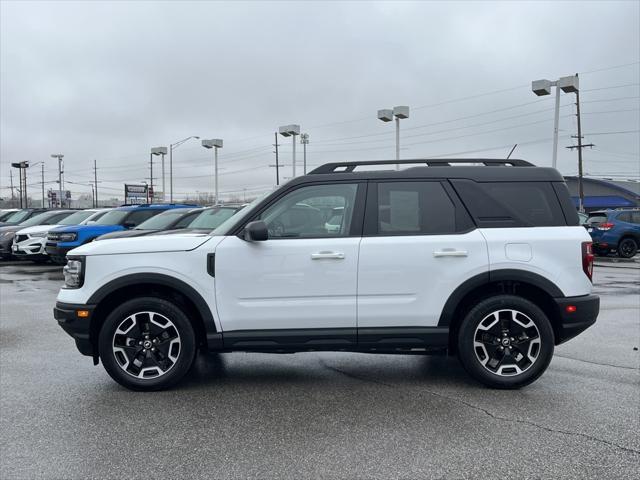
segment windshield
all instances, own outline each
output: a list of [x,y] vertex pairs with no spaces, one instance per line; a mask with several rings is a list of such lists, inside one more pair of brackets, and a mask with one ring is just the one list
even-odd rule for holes
[[28,227],[31,226],[44,225],[48,224],[47,220],[51,217],[60,215],[61,212],[57,211],[55,212],[46,212],[36,215],[21,223],[20,222],[20,226]]
[[202,229],[213,230],[219,226],[228,219],[232,217],[238,210],[237,208],[230,208],[220,207],[218,208],[208,209],[199,214],[187,227],[191,229]]
[[96,212],[89,211],[79,211],[70,215],[59,222],[60,225],[75,225],[80,224],[84,220]]
[[167,211],[157,215],[143,222],[134,229],[136,230],[149,230],[166,229],[188,212],[188,209],[179,208]]
[[[226,235],[237,223],[241,221],[252,213],[257,204],[272,192],[266,192],[255,199],[236,214],[229,218],[217,227],[212,233],[214,235]],[[191,228],[191,224],[189,227]]]
[[94,224],[101,225],[118,225],[122,223],[122,222],[127,216],[130,212],[130,210],[112,210],[107,213],[97,220]]
[[6,219],[5,218],[5,222],[18,223],[25,219],[29,214],[30,212],[27,210],[22,210],[15,212]]

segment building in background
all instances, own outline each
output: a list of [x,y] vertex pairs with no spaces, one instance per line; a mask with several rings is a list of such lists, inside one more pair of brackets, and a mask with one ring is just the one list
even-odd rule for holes
[[[616,180],[604,178],[597,178],[583,177],[584,203],[584,207],[587,212],[597,210],[606,209],[627,208],[640,207],[640,182],[631,180]],[[578,207],[578,177],[572,176],[566,176],[565,179],[575,206]]]

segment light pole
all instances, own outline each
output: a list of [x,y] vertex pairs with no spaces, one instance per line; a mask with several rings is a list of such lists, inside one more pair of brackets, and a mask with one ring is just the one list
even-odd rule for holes
[[51,158],[57,158],[58,162],[58,166],[59,174],[58,182],[59,188],[57,201],[59,202],[61,209],[63,206],[62,195],[62,191],[64,187],[62,183],[62,175],[63,171],[62,166],[62,160],[64,156],[63,154],[51,154]]
[[297,177],[296,176],[296,135],[300,135],[300,125],[295,124],[288,125],[279,127],[279,132],[282,136],[287,137],[291,136],[293,141],[292,142],[292,168],[293,178]]
[[200,139],[200,136],[190,136],[183,139],[173,143],[169,145],[169,160],[170,190],[170,203],[173,203],[173,186],[172,165],[172,156],[173,150],[177,148],[186,142],[191,139]]
[[26,169],[29,168],[29,162],[24,161],[22,162],[11,163],[12,167],[19,169],[20,185],[20,208],[28,208],[27,186]]
[[42,203],[42,208],[45,208],[44,184],[44,170],[45,162],[41,161],[30,165],[32,167],[39,165],[41,165],[41,183]]
[[304,133],[300,135],[301,139],[301,143],[303,144],[303,173],[306,175],[307,164],[306,149],[307,144],[309,144],[309,134],[305,133]]
[[[395,106],[393,110],[389,109],[378,110],[378,119],[384,122],[389,122],[395,118],[396,148],[396,160],[400,160],[400,119],[409,118],[409,106]],[[395,168],[399,170],[400,167],[398,163]]]
[[162,174],[162,199],[164,202],[166,193],[165,176],[165,156],[167,152],[167,147],[155,147],[151,149],[151,155],[161,155],[162,163],[162,168],[161,166]]
[[551,87],[556,87],[555,96],[554,125],[553,153],[552,160],[552,167],[557,168],[558,135],[559,127],[560,90],[566,93],[578,92],[579,87],[578,76],[565,76],[567,77],[562,77],[555,81],[551,81],[544,79],[533,81],[531,89],[538,96],[543,96],[551,94]]
[[223,147],[223,139],[211,139],[209,140],[202,140],[201,144],[205,148],[209,149],[214,148],[214,187],[215,205],[220,204],[218,193],[218,149]]

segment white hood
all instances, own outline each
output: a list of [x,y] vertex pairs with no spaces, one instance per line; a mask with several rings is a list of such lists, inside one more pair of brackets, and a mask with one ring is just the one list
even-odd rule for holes
[[70,251],[67,255],[101,255],[124,254],[166,252],[188,251],[194,249],[210,240],[215,239],[216,244],[225,237],[213,237],[207,234],[190,234],[186,233],[184,234],[153,236],[154,235],[140,237],[108,239],[95,242],[88,243]]
[[62,226],[60,225],[37,225],[39,226],[34,226],[25,228],[15,233],[18,234],[26,234],[43,233],[41,232],[47,233],[52,229]]

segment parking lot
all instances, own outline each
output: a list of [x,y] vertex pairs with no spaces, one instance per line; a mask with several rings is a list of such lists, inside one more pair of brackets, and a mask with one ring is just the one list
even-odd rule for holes
[[597,324],[568,344],[558,347],[550,368],[540,380],[519,391],[490,390],[471,381],[454,358],[333,353],[308,353],[277,355],[235,353],[200,356],[188,380],[169,392],[135,393],[120,387],[88,358],[79,356],[72,341],[51,318],[54,299],[63,278],[59,267],[12,263],[0,267],[2,302],[0,327],[1,463],[0,478],[121,478],[125,477],[262,478],[328,477],[339,478],[541,478],[637,478],[640,461],[639,415],[640,271],[637,264],[599,264],[595,272],[595,291],[602,296],[602,310]]

